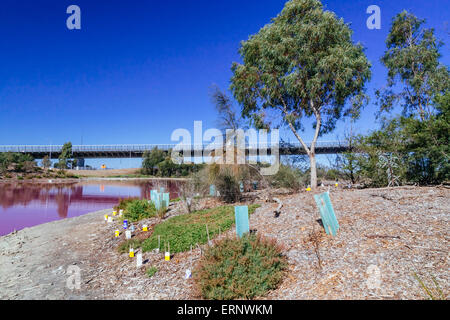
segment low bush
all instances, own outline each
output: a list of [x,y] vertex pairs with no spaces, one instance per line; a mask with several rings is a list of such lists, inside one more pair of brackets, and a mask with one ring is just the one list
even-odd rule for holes
[[123,215],[124,219],[129,219],[132,223],[143,219],[152,217],[157,215],[157,211],[153,203],[151,203],[147,200],[135,200],[128,203],[124,211]]
[[136,200],[139,200],[139,198],[127,198],[123,199],[119,199],[119,204],[114,207],[114,210],[118,212],[120,210],[125,210],[128,204]]
[[302,183],[304,179],[302,179],[302,174],[301,170],[293,167],[281,164],[277,173],[271,177],[270,181],[272,186],[279,188],[285,188],[297,191],[302,188]]
[[233,174],[231,170],[225,170],[219,174],[215,181],[217,189],[219,192],[222,200],[227,203],[233,203],[238,202],[241,194],[238,179],[237,181],[236,175]]
[[208,248],[196,267],[193,274],[197,289],[203,298],[219,300],[244,299],[251,299],[257,297],[263,296],[267,291],[275,289],[283,279],[284,272],[287,268],[287,258],[282,255],[282,250],[275,242],[256,235],[244,235],[241,239],[224,239],[212,247]]
[[[234,206],[221,206],[215,208],[193,212],[189,214],[180,215],[169,219],[155,226],[152,235],[143,243],[142,247],[144,251],[149,251],[158,248],[158,236],[160,236],[160,249],[164,248],[165,243],[169,242],[171,253],[182,252],[189,250],[192,244],[193,248],[197,244],[207,244],[208,238],[206,231],[206,225],[208,226],[209,236],[211,240],[220,233],[218,231],[223,232],[230,229],[234,223],[235,219],[234,210]],[[252,214],[260,205],[254,204],[249,206],[249,214]]]

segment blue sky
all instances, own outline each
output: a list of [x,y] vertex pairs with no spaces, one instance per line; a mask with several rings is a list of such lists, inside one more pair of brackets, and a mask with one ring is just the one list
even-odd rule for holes
[[[192,130],[194,120],[203,120],[204,129],[216,127],[216,114],[210,100],[209,91],[212,83],[227,90],[231,73],[230,68],[233,61],[240,61],[238,50],[240,41],[255,33],[282,10],[285,0],[176,1],[172,0],[121,1],[113,0],[63,0],[45,1],[3,0],[0,5],[0,144],[61,144],[69,140],[74,144],[170,143],[170,135],[177,127]],[[442,50],[442,62],[449,65],[448,0],[412,0],[406,1],[356,0],[348,1],[330,0],[323,3],[352,26],[355,42],[361,42],[366,48],[366,53],[373,66],[373,79],[368,85],[368,92],[371,96],[374,90],[385,83],[386,69],[378,62],[385,49],[385,41],[392,17],[404,8],[427,20],[427,27],[435,27],[437,36],[447,43]],[[76,3],[81,9],[81,30],[68,30],[66,26],[66,7]],[[356,124],[357,130],[361,132],[376,128],[373,99]],[[373,3],[381,8],[382,30],[368,30],[366,8]],[[133,166],[140,161],[134,160],[107,160],[111,167]],[[332,140],[342,134],[347,125],[341,121],[337,130],[321,139]],[[295,141],[286,129],[285,138]],[[306,141],[312,137],[312,133],[305,132]],[[91,161],[95,166],[99,161]]]

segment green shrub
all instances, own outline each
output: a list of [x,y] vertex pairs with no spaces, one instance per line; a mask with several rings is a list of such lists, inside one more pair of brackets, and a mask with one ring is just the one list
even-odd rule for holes
[[127,198],[123,199],[119,199],[119,204],[114,207],[114,210],[118,212],[120,210],[125,210],[128,204],[136,200],[139,200],[139,198]]
[[277,173],[271,177],[271,185],[278,188],[286,188],[297,191],[302,187],[302,173],[299,169],[289,166],[281,164]]
[[255,297],[263,296],[267,291],[275,289],[283,279],[284,272],[287,268],[287,258],[282,255],[280,247],[276,245],[275,241],[268,240],[260,236],[252,235],[245,235],[240,239],[224,239],[212,247],[208,248],[196,267],[193,274],[198,290],[204,298],[208,299],[227,300],[243,298],[244,299],[251,299]]
[[155,216],[157,212],[155,207],[153,203],[149,203],[148,200],[133,200],[127,204],[125,211],[124,209],[123,217],[126,219],[130,220],[132,222],[138,221],[143,219]]
[[[211,240],[220,233],[218,231],[223,232],[231,228],[235,221],[234,206],[222,206],[215,208],[193,212],[189,214],[180,215],[169,219],[166,221],[155,226],[152,234],[149,238],[145,240],[142,246],[143,251],[149,251],[158,248],[158,236],[160,236],[160,249],[164,248],[165,243],[169,242],[171,253],[182,252],[189,250],[192,244],[193,248],[196,244],[207,244],[208,238],[206,231],[206,225],[208,225],[209,236]],[[255,204],[249,206],[249,214],[251,214],[261,205]]]
[[240,190],[239,183],[236,177],[231,170],[225,170],[220,173],[217,177],[215,182],[221,198],[224,202],[229,203],[234,203],[238,201],[240,197]]

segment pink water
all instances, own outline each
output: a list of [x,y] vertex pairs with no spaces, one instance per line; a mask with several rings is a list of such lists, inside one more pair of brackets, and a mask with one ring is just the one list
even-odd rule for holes
[[136,197],[150,199],[150,189],[165,187],[166,192],[170,192],[170,199],[177,198],[180,182],[174,181],[139,180],[123,181],[116,181],[87,181],[73,184],[35,183],[0,183],[0,235],[4,235],[13,231],[52,221],[73,217],[100,210],[111,208],[117,204],[120,198]]

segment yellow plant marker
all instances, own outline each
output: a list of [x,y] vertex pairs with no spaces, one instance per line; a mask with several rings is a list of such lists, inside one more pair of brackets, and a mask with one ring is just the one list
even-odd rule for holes
[[115,237],[119,237],[119,232],[120,234],[119,230],[115,230]]
[[130,248],[129,255],[129,257],[134,257],[134,249],[132,248]]
[[143,225],[143,231],[146,232],[148,231],[148,226],[147,225]]
[[167,251],[165,253],[165,261],[170,261],[170,244],[168,241]]
[[108,219],[108,215],[105,214],[104,217],[106,222]]
[[338,183],[335,183],[335,186],[338,187]]
[[311,188],[309,187],[305,190],[307,191],[311,191]]
[[117,211],[113,211],[113,216],[116,216],[117,215]]

